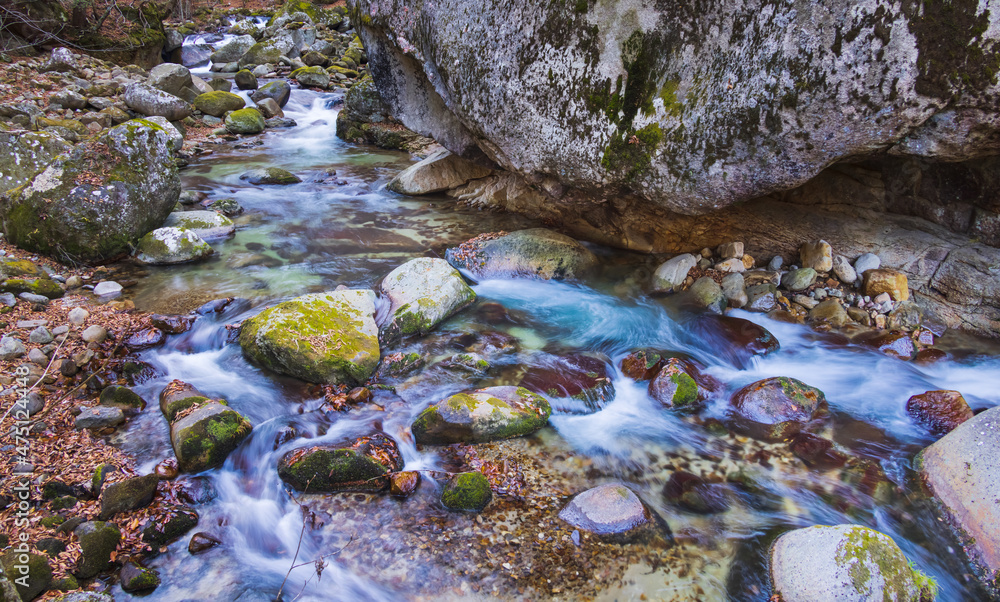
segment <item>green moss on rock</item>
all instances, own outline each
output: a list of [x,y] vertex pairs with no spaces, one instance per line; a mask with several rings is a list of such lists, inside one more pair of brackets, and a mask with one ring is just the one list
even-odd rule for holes
[[359,439],[350,448],[337,448],[325,446],[298,449],[288,453],[279,461],[278,476],[296,490],[311,493],[342,491],[363,491],[370,492],[381,491],[389,487],[389,474],[401,470],[403,466],[396,444],[389,436],[379,433]]
[[246,103],[243,98],[230,92],[222,91],[214,91],[199,95],[193,102],[193,108],[207,115],[221,118],[228,112],[243,109]]
[[443,505],[452,510],[480,512],[492,501],[492,493],[488,479],[481,472],[467,472],[455,475],[448,482],[443,490],[441,500]]
[[544,398],[522,387],[500,386],[454,395],[424,410],[414,422],[411,428],[416,441],[423,444],[442,444],[484,442],[527,435],[545,426],[551,413],[551,407]]

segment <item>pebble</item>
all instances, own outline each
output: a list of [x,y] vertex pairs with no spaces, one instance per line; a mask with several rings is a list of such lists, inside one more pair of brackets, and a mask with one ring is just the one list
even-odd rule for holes
[[40,325],[30,332],[29,337],[29,342],[39,344],[47,344],[53,341],[54,337],[52,333],[43,325]]
[[81,307],[78,307],[71,309],[67,316],[70,323],[77,325],[82,325],[86,320],[90,314],[87,310]]
[[772,271],[777,271],[781,269],[783,265],[783,260],[781,256],[776,256],[771,259],[768,265],[768,269]]
[[112,281],[102,281],[94,287],[93,291],[95,295],[100,296],[120,294],[123,288],[119,283]]
[[818,288],[813,293],[813,297],[817,300],[821,300],[825,299],[828,295],[827,289]]
[[0,340],[0,360],[9,360],[18,358],[22,356],[26,353],[26,349],[22,341],[13,337],[2,337]]
[[42,295],[33,294],[33,293],[24,292],[19,295],[21,299],[31,303],[35,303],[45,305],[49,304],[49,299]]
[[48,364],[48,357],[40,349],[36,348],[32,348],[28,353],[28,359],[35,364],[43,367]]
[[99,325],[92,325],[83,331],[82,336],[83,340],[88,343],[102,343],[107,337],[107,332],[105,328]]
[[878,295],[872,300],[877,304],[884,305],[888,301],[892,300],[888,293],[882,293]]
[[8,307],[12,307],[16,304],[16,300],[15,296],[11,293],[2,293],[0,296],[0,303]]

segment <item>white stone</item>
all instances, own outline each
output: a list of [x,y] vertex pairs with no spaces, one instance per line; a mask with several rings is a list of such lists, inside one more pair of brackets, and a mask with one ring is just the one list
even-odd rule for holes
[[697,264],[697,259],[692,254],[682,254],[672,258],[660,265],[654,273],[653,278],[653,288],[654,292],[671,292],[682,285],[691,269]]
[[867,253],[860,256],[855,260],[854,267],[857,277],[863,277],[865,272],[872,269],[878,269],[881,265],[881,259],[876,255],[871,253]]
[[123,288],[119,283],[112,281],[102,281],[96,285],[93,291],[95,295],[99,296],[117,294],[121,292]]

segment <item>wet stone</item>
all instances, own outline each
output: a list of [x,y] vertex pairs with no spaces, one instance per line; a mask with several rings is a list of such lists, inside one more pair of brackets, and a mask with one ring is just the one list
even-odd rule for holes
[[420,473],[415,471],[405,471],[394,473],[390,479],[390,493],[393,497],[400,498],[405,498],[415,492],[420,482]]
[[149,521],[141,529],[141,535],[142,541],[153,546],[163,546],[177,539],[192,529],[198,524],[199,516],[197,512],[191,508],[184,506],[175,506],[169,510],[164,517]]
[[683,471],[675,471],[665,486],[663,492],[664,497],[667,502],[691,512],[699,514],[711,514],[725,512],[729,507],[729,491],[724,483],[710,483],[691,473]]
[[615,395],[608,363],[600,358],[579,354],[557,357],[550,363],[540,366],[530,368],[519,385],[533,392],[554,397],[567,397],[584,402],[584,407],[578,410],[582,412],[599,410],[612,401]]
[[282,457],[278,465],[278,476],[295,490],[311,493],[343,491],[378,492],[389,487],[391,473],[402,470],[403,462],[395,442],[392,438],[379,432],[370,436],[359,438],[350,447],[317,446],[293,450]]
[[774,377],[752,383],[735,392],[730,401],[730,417],[735,428],[753,437],[770,441],[780,441],[798,433],[807,423],[817,417],[826,404],[825,396],[822,391],[795,379],[786,377]]
[[655,523],[653,515],[636,494],[623,484],[617,483],[609,483],[585,491],[575,496],[559,513],[559,518],[575,528],[615,541],[632,541],[640,536]]
[[125,422],[125,417],[121,409],[112,407],[99,406],[82,408],[80,414],[76,416],[74,424],[75,428],[79,430],[83,429],[98,430],[110,427],[116,427]]
[[715,354],[726,359],[738,368],[746,368],[754,356],[765,356],[780,349],[780,344],[774,335],[765,328],[748,320],[731,316],[722,316],[706,315],[698,318],[694,323],[692,329],[697,337]]
[[922,425],[935,435],[944,435],[973,417],[973,413],[970,407],[960,392],[948,390],[935,390],[912,396],[907,402],[906,407],[907,412],[917,423]]
[[180,334],[189,330],[193,323],[193,319],[187,316],[155,314],[151,316],[151,321],[154,327],[167,334]]
[[120,583],[123,590],[129,593],[148,592],[153,590],[160,585],[160,578],[157,571],[144,568],[133,562],[128,562],[122,568],[120,572]]
[[912,359],[916,351],[914,343],[904,331],[869,331],[855,337],[853,341],[866,347],[877,350],[885,354],[905,361]]
[[683,410],[690,409],[697,405],[699,401],[699,387],[694,378],[686,372],[684,364],[678,358],[670,358],[649,385],[648,389],[650,397],[661,403],[665,407],[669,409]]
[[204,532],[194,533],[189,543],[188,548],[189,553],[193,555],[197,555],[205,552],[221,544],[221,540],[213,535]]
[[479,472],[467,472],[452,476],[446,484],[442,493],[441,501],[444,506],[451,510],[473,512],[480,512],[492,501],[492,492],[487,477]]
[[135,351],[152,348],[163,344],[165,339],[164,332],[156,328],[148,328],[132,334],[127,337],[124,344],[130,349]]
[[101,508],[100,519],[105,520],[112,518],[117,514],[148,506],[152,501],[155,495],[159,478],[154,474],[130,478],[120,482],[105,486],[100,496]]
[[848,460],[848,455],[839,450],[832,441],[809,433],[799,433],[792,440],[790,444],[790,450],[808,466],[825,469],[842,467]]

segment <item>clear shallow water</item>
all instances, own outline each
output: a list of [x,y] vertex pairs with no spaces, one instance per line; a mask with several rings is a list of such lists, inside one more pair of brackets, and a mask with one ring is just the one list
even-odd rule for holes
[[[966,571],[939,524],[915,493],[910,459],[932,440],[905,417],[904,404],[911,395],[931,389],[958,389],[977,410],[998,404],[1000,359],[964,350],[962,359],[921,367],[823,337],[802,326],[776,322],[758,314],[734,313],[765,326],[778,338],[782,350],[738,370],[690,329],[687,317],[640,293],[648,258],[600,250],[608,267],[584,283],[485,280],[474,286],[480,300],[424,339],[408,341],[397,350],[421,352],[430,367],[375,394],[374,403],[344,413],[328,411],[317,388],[267,373],[245,361],[236,345],[226,344],[225,324],[239,321],[284,298],[343,285],[373,288],[387,272],[414,256],[443,256],[444,250],[482,232],[535,226],[526,219],[467,211],[444,197],[412,200],[384,191],[385,182],[412,161],[407,155],[345,144],[334,136],[335,96],[296,90],[285,111],[299,126],[266,133],[263,146],[243,150],[221,147],[184,171],[185,186],[217,198],[234,197],[247,209],[235,238],[214,245],[218,256],[200,265],[147,269],[133,295],[139,309],[181,314],[210,299],[232,296],[251,300],[221,315],[200,317],[192,330],[142,355],[159,373],[137,389],[152,404],[131,423],[122,444],[139,457],[146,472],[171,454],[166,423],[154,400],[174,377],[191,383],[208,395],[223,397],[254,424],[253,433],[221,468],[182,480],[210,482],[218,497],[196,507],[202,518],[196,530],[216,534],[225,544],[194,558],[186,550],[190,533],[150,563],[164,579],[150,600],[272,600],[299,551],[284,588],[285,600],[520,599],[593,597],[597,599],[766,600],[766,546],[782,530],[815,524],[862,523],[891,535],[916,564],[940,581],[943,600],[964,600],[975,594],[960,578]],[[586,353],[605,360],[616,393],[601,410],[587,414],[574,399],[554,399],[551,426],[530,437],[476,447],[481,459],[507,459],[521,466],[526,491],[521,499],[498,497],[481,516],[448,513],[436,502],[440,486],[426,474],[418,492],[406,501],[361,494],[290,496],[276,475],[278,458],[299,446],[342,443],[380,429],[397,440],[408,470],[441,471],[457,468],[456,450],[414,447],[407,428],[425,406],[462,389],[520,382],[525,375],[569,353]],[[840,470],[809,469],[782,445],[711,435],[703,425],[707,418],[725,418],[725,401],[736,388],[768,376],[791,376],[824,390],[832,413],[822,432],[859,457],[878,460],[899,491],[878,503]],[[584,540],[579,546],[554,516],[574,493],[615,479],[626,482],[668,523],[678,544],[669,550],[643,545],[615,546]],[[696,417],[670,414],[648,397],[645,385],[624,377],[616,366],[628,352],[643,347],[687,353],[725,386]],[[750,478],[754,490],[733,495],[726,513],[694,515],[666,503],[661,489],[676,469],[723,479]],[[514,343],[487,354],[492,369],[480,375],[443,368],[438,362],[493,337]],[[298,174],[304,182],[286,187],[251,186],[238,175],[255,166],[279,166]],[[277,444],[279,434],[292,426],[299,437]],[[320,578],[310,560],[328,560]]]

